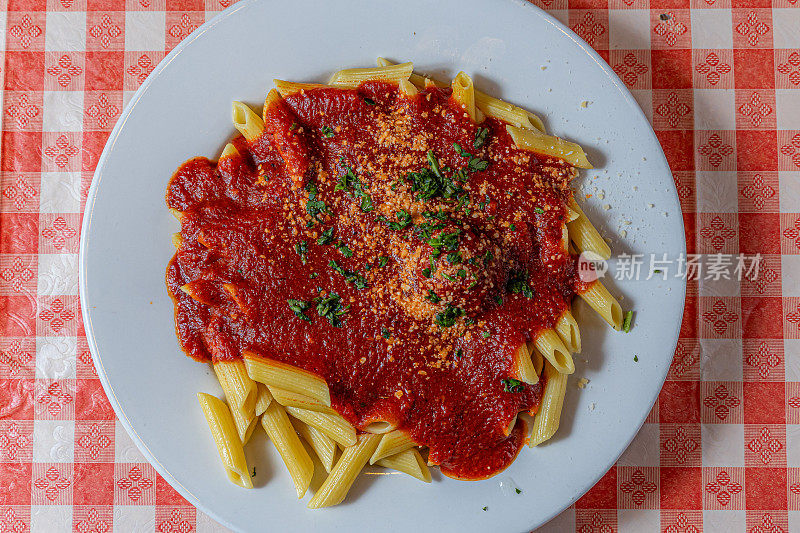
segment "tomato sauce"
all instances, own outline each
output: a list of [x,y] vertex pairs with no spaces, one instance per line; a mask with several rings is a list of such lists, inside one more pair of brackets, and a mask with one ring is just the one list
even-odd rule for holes
[[541,400],[544,382],[530,386],[510,379],[515,352],[542,329],[552,327],[579,287],[574,256],[564,251],[561,241],[574,169],[562,160],[518,150],[501,122],[490,118],[476,125],[445,89],[430,88],[410,98],[388,83],[368,82],[353,90],[322,88],[295,93],[265,113],[265,133],[250,144],[240,137],[232,141],[239,152],[216,163],[200,157],[185,162],[170,180],[166,196],[169,207],[182,212],[181,245],[167,268],[167,287],[174,300],[177,335],[186,354],[200,361],[236,359],[246,349],[318,374],[328,382],[333,407],[359,429],[376,420],[389,420],[428,448],[430,460],[451,478],[476,479],[492,476],[510,464],[527,438],[522,419],[509,428],[519,411],[536,412]]

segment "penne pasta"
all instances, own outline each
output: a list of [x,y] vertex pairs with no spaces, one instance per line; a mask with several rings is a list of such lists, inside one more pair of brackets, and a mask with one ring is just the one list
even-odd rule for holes
[[535,417],[529,440],[529,446],[534,447],[551,438],[558,428],[566,390],[567,375],[558,372],[549,362],[545,362],[544,371],[546,382],[544,393],[540,407]]
[[467,113],[473,122],[476,122],[475,94],[472,79],[462,71],[458,73],[451,83],[452,93],[452,97]]
[[541,331],[535,336],[533,344],[540,353],[560,372],[567,374],[573,373],[575,369],[574,362],[569,350],[565,346],[557,332],[552,329],[546,329]]
[[421,455],[415,447],[379,460],[377,463],[380,466],[405,473],[426,483],[430,483],[432,478],[429,469]]
[[365,81],[375,81],[398,82],[401,80],[408,80],[413,70],[413,64],[410,62],[389,66],[345,69],[335,72],[330,79],[329,84],[342,88],[355,88]]
[[535,130],[544,133],[544,125],[538,116],[524,109],[476,90],[475,95],[475,102],[477,107],[486,116],[511,124],[511,125],[530,130]]
[[411,81],[402,79],[404,80],[399,80],[399,87],[402,92],[408,97],[412,97],[418,94],[418,89]]
[[261,419],[262,426],[280,454],[291,476],[295,486],[298,498],[302,498],[310,485],[314,469],[313,462],[299,438],[284,409],[276,402],[272,402],[264,413]]
[[[536,129],[544,133],[545,129],[541,120],[537,115],[511,104],[490,96],[478,90],[474,90],[474,99],[475,107],[487,117],[491,117],[519,127],[530,129]],[[418,88],[436,87],[443,88],[449,85],[439,80],[424,77],[414,72],[408,78]],[[389,66],[395,64],[380,56],[377,60],[378,66]]]
[[562,159],[571,165],[580,168],[590,169],[593,168],[589,162],[584,151],[578,144],[553,136],[545,134],[533,129],[528,129],[509,125],[505,128],[511,136],[518,148]]
[[527,344],[523,342],[518,349],[514,357],[514,362],[511,374],[514,378],[528,384],[534,384],[538,383],[539,379],[538,373],[535,370]]
[[576,320],[569,309],[566,309],[557,320],[554,328],[569,351],[573,353],[579,353],[581,350],[581,340],[579,327]]
[[286,390],[278,387],[270,386],[269,389],[274,399],[283,406],[299,408],[331,415],[339,415],[334,409],[326,405],[320,401],[309,396]]
[[616,330],[621,330],[623,320],[621,307],[617,300],[613,297],[599,280],[594,280],[586,290],[577,294],[608,323],[613,328]]
[[255,415],[260,416],[269,406],[273,399],[271,394],[269,390],[265,385],[260,383],[256,383],[257,389],[257,397],[255,407]]
[[358,439],[357,443],[344,449],[342,455],[320,488],[310,500],[307,507],[313,509],[331,506],[342,502],[349,491],[353,483],[375,450],[381,437],[377,435],[361,434]]
[[241,102],[235,101],[232,105],[232,117],[233,123],[236,128],[244,137],[249,142],[251,142],[260,136],[264,129],[264,120],[248,106]]
[[255,382],[250,378],[244,365],[240,359],[233,361],[214,361],[213,367],[226,398],[236,425],[238,434],[243,444],[247,443],[255,426],[255,406],[257,398],[257,391]]
[[219,157],[219,161],[239,154],[238,150],[235,147],[232,143],[227,143],[223,149]]
[[611,257],[611,251],[609,245],[602,237],[599,232],[584,213],[573,197],[569,202],[568,207],[571,211],[579,215],[567,223],[570,239],[575,245],[579,252],[585,252],[590,251],[607,260]]
[[397,426],[393,423],[389,421],[385,420],[377,420],[372,422],[371,422],[364,427],[363,431],[374,434],[385,434],[395,430]]
[[301,421],[319,430],[343,446],[351,446],[356,442],[357,438],[355,428],[340,415],[334,415],[326,414],[294,407],[285,407],[287,413]]
[[198,399],[210,429],[227,476],[231,482],[244,488],[253,488],[252,481],[244,454],[243,447],[238,435],[231,413],[225,403],[214,396],[204,393],[198,393]]
[[314,427],[310,426],[299,420],[291,418],[291,423],[297,432],[311,447],[315,452],[326,472],[330,472],[335,462],[337,447],[335,441]]
[[273,81],[277,90],[283,98],[299,92],[319,88],[330,87],[329,85],[313,83],[303,83],[293,82],[276,79]]
[[413,447],[415,443],[408,433],[402,430],[395,430],[383,435],[373,455],[370,459],[370,464],[374,464],[381,459],[401,452],[409,449]]
[[308,396],[330,407],[330,395],[328,387],[324,380],[318,376],[297,367],[262,357],[250,350],[243,351],[244,363],[251,378],[266,385]]

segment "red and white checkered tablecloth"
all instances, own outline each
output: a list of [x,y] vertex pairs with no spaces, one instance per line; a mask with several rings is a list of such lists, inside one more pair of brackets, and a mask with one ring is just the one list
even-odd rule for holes
[[[800,0],[536,0],[538,4],[582,36],[619,74],[650,118],[669,160],[682,204],[689,253],[761,254],[763,259],[758,279],[690,281],[681,337],[667,381],[657,403],[631,447],[594,488],[547,527],[555,531],[590,533],[631,531],[775,533],[800,530]],[[97,378],[87,346],[78,303],[77,255],[81,214],[98,157],[122,108],[157,63],[184,37],[234,0],[0,0],[0,95],[2,114],[0,181],[0,532],[5,532],[216,531],[223,529],[179,496],[147,463],[116,419]]]

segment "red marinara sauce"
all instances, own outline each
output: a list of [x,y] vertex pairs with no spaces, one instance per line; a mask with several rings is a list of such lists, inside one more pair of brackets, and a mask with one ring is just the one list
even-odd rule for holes
[[502,122],[490,118],[476,125],[445,89],[429,88],[410,98],[389,83],[367,82],[353,90],[318,88],[293,94],[265,112],[265,134],[250,144],[240,137],[232,141],[239,153],[215,163],[200,157],[183,163],[169,182],[166,198],[169,207],[183,212],[180,247],[167,268],[167,286],[175,302],[176,333],[185,352],[200,361],[237,359],[245,348],[320,375],[329,384],[332,406],[358,429],[376,420],[390,420],[429,450],[429,459],[451,478],[486,479],[509,466],[525,441],[527,431],[521,418],[508,430],[518,411],[537,412],[545,383],[530,386],[509,379],[516,351],[544,328],[551,328],[581,286],[576,274],[576,257],[564,251],[561,242],[573,170],[565,161],[517,149]]

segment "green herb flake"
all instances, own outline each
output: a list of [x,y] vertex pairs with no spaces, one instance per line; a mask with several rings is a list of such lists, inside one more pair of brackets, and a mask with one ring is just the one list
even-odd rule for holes
[[474,157],[469,160],[467,168],[469,171],[474,172],[483,171],[487,169],[489,164],[488,161],[482,160],[476,157]]
[[473,157],[471,153],[465,151],[459,144],[454,142],[453,147],[458,155],[462,157],[468,158]]
[[376,219],[386,224],[388,228],[395,231],[399,231],[404,229],[412,225],[412,219],[409,213],[404,210],[396,211],[397,221],[390,221],[386,217],[380,216]]
[[292,131],[298,128],[298,123],[296,122],[294,122],[290,125],[289,130]]
[[483,511],[487,511],[488,509],[487,505],[486,507],[485,505],[482,509]]
[[509,229],[512,231],[516,231],[517,227],[516,229],[515,223],[514,225],[513,223],[509,225]]
[[622,327],[623,331],[627,333],[630,332],[632,320],[633,318],[633,311],[628,311],[625,316]]
[[368,97],[364,97],[364,102],[368,105],[372,106],[376,105],[376,101]]
[[538,207],[534,207],[534,212],[540,214],[542,214],[546,211],[542,208],[537,206]]
[[295,314],[299,318],[306,321],[311,322],[310,318],[303,313],[310,307],[310,303],[302,300],[294,299],[287,299],[287,303],[289,307]]
[[524,386],[521,381],[513,378],[508,378],[501,380],[503,387],[504,392],[513,393],[520,393],[524,391]]
[[321,131],[322,135],[327,138],[331,138],[335,136],[335,131],[331,128],[327,126],[322,126]]
[[251,475],[251,477],[255,477],[256,475],[256,468],[254,465],[253,472]]
[[435,304],[437,304],[441,302],[441,297],[440,297],[432,290],[428,290],[428,294],[424,297],[428,300]]
[[519,272],[513,272],[510,277],[506,285],[506,288],[509,293],[520,294],[527,298],[534,298],[534,292],[528,283],[529,276],[527,270]]
[[332,242],[333,238],[334,227],[332,227],[323,231],[316,241],[318,245],[324,245]]
[[488,331],[483,331],[481,334],[483,338],[489,338],[491,335],[492,334]]
[[478,128],[475,137],[473,144],[474,148],[477,149],[481,148],[485,144],[489,132],[487,128]]
[[426,268],[422,270],[422,273],[424,277],[429,278],[431,277],[431,270],[430,268]]
[[516,494],[521,494],[522,492],[522,490],[518,488],[515,488]]
[[362,192],[362,196],[360,206],[361,212],[369,212],[373,211],[374,207],[372,201],[371,196],[367,194]]
[[382,268],[386,266],[388,264],[389,258],[385,256],[380,256],[378,259],[378,267]]
[[457,264],[462,262],[462,257],[461,252],[457,251],[453,252],[451,252],[447,254],[446,258],[449,263],[452,264]]
[[388,339],[391,337],[391,333],[390,332],[387,328],[383,327],[381,327],[381,336],[386,339]]
[[435,322],[440,328],[445,328],[453,326],[458,318],[464,315],[465,311],[459,307],[455,307],[450,304],[444,310],[436,315]]
[[340,242],[336,246],[340,253],[346,258],[352,257],[353,253],[351,249],[344,243]]
[[639,360],[638,355],[634,355],[634,362],[638,362]]
[[340,316],[346,314],[349,309],[350,305],[343,307],[341,305],[341,298],[336,292],[331,292],[325,297],[319,296],[313,300],[316,302],[316,310],[320,317],[327,319],[333,327],[341,327],[342,324]]
[[294,247],[295,252],[300,256],[301,262],[304,266],[307,262],[308,245],[307,241],[303,240],[295,244]]

